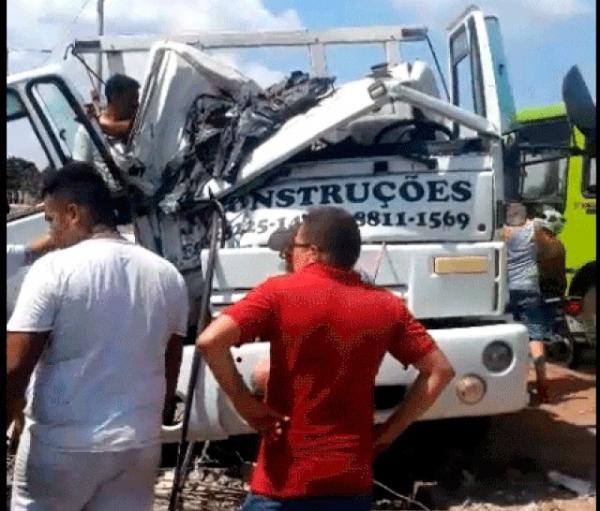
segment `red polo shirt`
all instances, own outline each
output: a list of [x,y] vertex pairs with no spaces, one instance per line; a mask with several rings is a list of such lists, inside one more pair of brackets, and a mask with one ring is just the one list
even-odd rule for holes
[[386,350],[404,364],[414,363],[432,350],[435,344],[423,326],[412,317],[402,300],[386,290],[363,283],[357,273],[337,269],[321,263],[312,263],[297,273],[269,279],[225,311],[242,329],[241,341],[248,341],[258,337],[271,341],[271,368],[265,401],[274,409],[290,417],[290,422],[281,439],[275,442],[262,441],[251,484],[253,493],[278,498],[336,495],[359,495],[371,493],[372,483],[372,441],[374,380]]

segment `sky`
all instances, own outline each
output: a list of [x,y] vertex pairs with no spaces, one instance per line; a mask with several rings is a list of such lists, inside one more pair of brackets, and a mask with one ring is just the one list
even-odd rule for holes
[[[447,76],[446,27],[474,0],[168,0],[105,0],[105,34],[160,34],[199,30],[289,30],[298,29],[319,30],[342,26],[395,25],[426,25],[433,44]],[[517,108],[560,102],[561,79],[572,65],[578,65],[594,98],[596,85],[596,6],[594,0],[478,0],[478,4],[486,14],[497,15],[500,21],[509,73]],[[96,32],[96,0],[7,0],[7,30],[10,74],[51,63],[62,63],[87,100],[89,87],[79,64],[71,57],[63,61],[65,47],[76,37],[93,36]],[[308,66],[306,51],[298,50],[227,52],[219,56],[263,85],[269,85],[294,69]],[[370,66],[383,60],[382,50],[360,48],[353,52],[346,48],[335,48],[328,53],[329,70],[341,82],[367,74]],[[423,44],[406,50],[405,57],[421,57],[431,61]],[[141,80],[144,73],[143,58],[130,59],[132,74]],[[40,48],[52,53],[39,53]]]

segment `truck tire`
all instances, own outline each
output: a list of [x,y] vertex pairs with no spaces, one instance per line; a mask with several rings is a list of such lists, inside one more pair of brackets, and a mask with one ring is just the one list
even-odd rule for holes
[[572,356],[570,361],[567,366],[571,369],[577,369],[581,365],[582,357],[583,359],[584,344],[578,342],[574,342],[573,347]]
[[573,278],[569,287],[568,296],[573,296],[582,297],[588,292],[591,287],[595,287],[596,279],[596,261],[593,261],[586,264],[579,269]]
[[565,332],[558,334],[561,342],[558,342],[558,339],[555,335],[552,340],[546,347],[547,359],[550,362],[565,366],[570,367],[574,359],[574,351],[577,344],[571,334]]

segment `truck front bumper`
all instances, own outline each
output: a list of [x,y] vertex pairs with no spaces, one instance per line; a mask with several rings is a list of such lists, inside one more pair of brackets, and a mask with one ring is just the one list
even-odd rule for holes
[[[471,416],[485,416],[517,411],[525,407],[528,401],[527,390],[528,364],[528,340],[526,328],[518,323],[458,328],[441,329],[429,331],[450,361],[457,374],[435,403],[420,420],[427,420]],[[188,439],[197,441],[223,439],[233,435],[247,434],[254,432],[234,409],[230,401],[218,385],[205,363],[201,362],[190,418]],[[378,391],[386,387],[392,393],[397,390],[399,399],[417,377],[417,370],[413,367],[405,368],[390,355],[386,354],[376,378]],[[251,343],[232,349],[234,360],[247,385],[251,388],[251,375],[258,362],[269,355],[269,343]],[[504,369],[491,371],[484,361],[484,353],[491,343],[503,343],[504,358],[509,351],[513,355]],[[177,390],[179,396],[185,400],[191,369],[194,346],[185,346]],[[163,442],[176,442],[180,440],[181,424],[170,427],[163,427]],[[392,413],[393,407],[376,409],[375,422],[381,422]],[[476,382],[474,392],[466,392],[471,400],[474,395],[478,402],[465,403],[465,388],[471,386]]]

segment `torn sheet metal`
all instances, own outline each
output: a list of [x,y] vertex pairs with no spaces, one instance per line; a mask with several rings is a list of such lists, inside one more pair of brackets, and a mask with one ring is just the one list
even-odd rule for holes
[[128,150],[130,157],[138,164],[129,172],[128,181],[143,191],[144,195],[152,197],[163,187],[166,173],[171,169],[177,169],[189,148],[184,130],[190,108],[199,94],[210,94],[229,97],[236,101],[246,94],[262,90],[257,84],[234,69],[217,61],[206,54],[188,45],[170,42],[162,42],[154,45],[150,53],[149,64],[141,95],[140,108],[133,127]]

